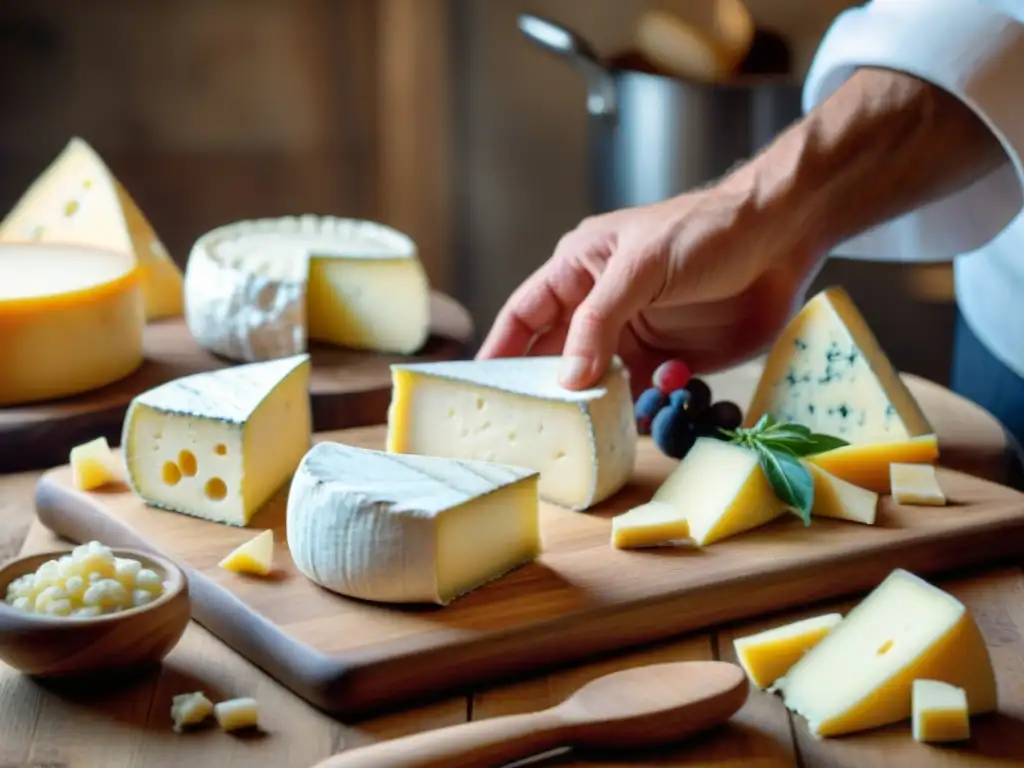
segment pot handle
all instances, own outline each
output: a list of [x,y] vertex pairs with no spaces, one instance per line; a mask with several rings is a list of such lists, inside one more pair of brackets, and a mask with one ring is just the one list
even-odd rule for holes
[[523,13],[518,16],[518,28],[530,41],[568,61],[583,74],[587,88],[587,109],[590,114],[596,116],[614,116],[617,109],[616,88],[613,76],[601,63],[597,54],[589,43],[577,33],[551,21],[535,15]]

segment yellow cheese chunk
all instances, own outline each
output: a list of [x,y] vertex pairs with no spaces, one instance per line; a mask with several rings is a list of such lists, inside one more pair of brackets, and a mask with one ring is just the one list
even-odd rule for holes
[[81,445],[75,446],[70,453],[70,465],[72,469],[73,485],[80,490],[92,490],[122,479],[114,456],[105,437],[100,437]]
[[95,151],[82,139],[76,137],[71,139],[62,152],[29,188],[0,225],[0,241],[33,241],[47,243],[71,243],[97,247],[133,256],[139,265],[146,317],[152,319],[181,315],[183,308],[183,276],[135,203]]
[[776,683],[775,688],[782,693],[786,706],[807,719],[811,733],[821,736],[832,736],[865,730],[907,719],[912,715],[912,683],[919,678],[940,680],[964,689],[972,715],[996,710],[997,700],[995,676],[985,641],[967,608],[955,598],[905,570],[897,569]]
[[814,481],[814,499],[812,510],[813,516],[841,519],[871,525],[875,523],[879,495],[872,491],[852,484],[832,475],[813,463],[804,462]]
[[788,508],[774,494],[760,467],[757,456],[752,450],[712,438],[699,438],[691,449],[665,482],[654,494],[653,501],[666,503],[675,509],[688,521],[690,535],[698,545],[703,546],[764,524],[784,514]]
[[268,575],[272,569],[274,546],[273,530],[266,530],[238,547],[221,560],[218,566],[234,573],[249,573],[261,575]]
[[913,683],[912,694],[912,730],[914,739],[920,742],[951,742],[970,739],[970,725],[968,704],[966,692],[962,688],[937,680],[916,679]]
[[782,676],[810,649],[823,639],[843,618],[839,613],[831,613],[794,622],[755,634],[734,639],[734,646],[738,660],[753,684],[762,689],[768,688]]
[[214,704],[201,692],[194,692],[174,696],[172,700],[171,713],[173,731],[180,733],[184,731],[189,727],[199,725],[214,713]]
[[246,697],[220,702],[214,706],[214,715],[221,729],[225,731],[231,731],[258,727],[258,705],[256,699]]
[[833,475],[853,484],[880,493],[890,493],[890,466],[894,463],[931,463],[937,460],[939,453],[936,435],[926,435],[898,442],[846,446],[809,457],[809,461]]
[[686,519],[677,507],[660,501],[652,501],[630,510],[613,518],[611,541],[613,547],[622,549],[631,548],[652,547],[689,537],[689,526]]
[[936,506],[945,506],[946,498],[938,482],[935,466],[928,464],[913,464],[893,463],[890,468],[891,476],[891,490],[893,498],[898,504]]
[[0,243],[0,406],[55,399],[96,389],[120,380],[135,371],[143,362],[142,336],[145,322],[138,272],[131,256],[79,246]]

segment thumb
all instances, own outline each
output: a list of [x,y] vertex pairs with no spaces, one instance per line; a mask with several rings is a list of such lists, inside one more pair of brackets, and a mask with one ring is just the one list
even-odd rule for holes
[[632,256],[619,253],[609,259],[607,267],[590,292],[573,313],[563,350],[560,383],[568,389],[583,389],[596,384],[605,376],[617,348],[622,329],[631,318],[651,303],[658,292],[657,260],[640,256]]

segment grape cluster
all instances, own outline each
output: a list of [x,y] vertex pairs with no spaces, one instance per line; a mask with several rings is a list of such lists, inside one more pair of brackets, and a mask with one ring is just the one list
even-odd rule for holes
[[722,437],[719,429],[734,430],[742,423],[742,412],[738,405],[730,401],[713,402],[711,389],[703,380],[693,377],[685,363],[679,360],[670,360],[658,367],[651,378],[653,386],[643,391],[634,405],[639,434],[650,434],[660,450],[670,457],[682,459],[698,438],[703,436]]

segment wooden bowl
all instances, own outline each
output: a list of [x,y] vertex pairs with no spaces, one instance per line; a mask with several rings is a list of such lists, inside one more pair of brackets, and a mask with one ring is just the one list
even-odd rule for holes
[[69,553],[65,551],[46,552],[16,559],[0,567],[0,659],[25,674],[37,677],[56,678],[78,677],[100,673],[110,674],[134,671],[160,662],[178,642],[187,627],[191,617],[188,583],[183,571],[165,558],[131,549],[115,549],[115,556],[135,559],[161,575],[167,584],[163,595],[147,605],[93,618],[54,617],[21,611],[3,602],[10,582],[23,575],[34,572],[45,562]]

